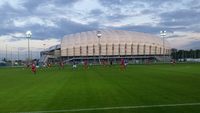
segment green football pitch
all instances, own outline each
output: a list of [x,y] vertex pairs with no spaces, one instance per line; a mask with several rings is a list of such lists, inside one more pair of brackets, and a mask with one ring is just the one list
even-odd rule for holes
[[71,69],[71,66],[66,66],[63,70],[55,67],[43,69],[38,69],[38,70],[36,75],[32,74],[30,70],[21,68],[0,68],[0,113],[72,113],[70,112],[77,113],[200,113],[200,64],[177,64],[175,65],[165,64],[165,65],[159,64],[155,65],[129,65],[125,71],[120,71],[118,64],[111,67],[97,66],[92,66],[86,70],[80,66],[75,70]]

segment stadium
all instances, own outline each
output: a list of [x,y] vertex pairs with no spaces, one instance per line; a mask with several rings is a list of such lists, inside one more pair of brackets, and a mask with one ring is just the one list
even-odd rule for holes
[[171,60],[170,59],[170,49],[171,49],[168,42],[159,37],[149,34],[137,32],[117,30],[98,30],[100,31],[93,30],[95,31],[90,31],[73,34],[64,36],[62,40],[60,45],[56,45],[49,48],[44,51],[41,52],[41,57],[40,62],[55,61],[61,59],[68,62],[73,61],[82,61],[83,59],[87,59],[91,62],[96,63],[100,62],[102,60],[112,60],[116,62],[117,61],[122,58],[126,58],[128,61],[135,62],[143,62],[149,60],[161,61],[164,59],[167,61]]

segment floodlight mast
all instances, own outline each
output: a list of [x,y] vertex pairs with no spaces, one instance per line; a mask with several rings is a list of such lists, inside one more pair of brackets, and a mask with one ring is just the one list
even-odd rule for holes
[[30,40],[32,35],[31,31],[27,31],[26,33],[26,37],[28,40],[28,66],[30,63]]
[[163,39],[163,63],[165,63],[165,40],[164,39],[166,35],[166,31],[160,31],[160,35]]
[[7,55],[7,43],[6,46],[6,62],[8,60]]
[[97,32],[98,42],[99,54],[99,64],[101,64],[100,60],[101,50],[100,52],[101,47],[100,43],[101,35],[102,37],[101,31],[98,30]]

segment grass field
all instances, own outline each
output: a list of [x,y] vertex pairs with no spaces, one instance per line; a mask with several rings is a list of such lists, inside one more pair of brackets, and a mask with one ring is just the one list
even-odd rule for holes
[[[76,70],[72,70],[71,67],[65,67],[65,69],[61,69],[55,68],[39,70],[36,75],[32,74],[30,70],[19,68],[0,68],[0,113],[20,112],[35,113],[44,113],[42,112],[33,112],[36,111],[47,111],[47,113],[73,112],[76,113],[200,113],[200,64],[187,64],[167,65],[158,65],[129,65],[125,71],[120,71],[118,66],[108,67],[98,66],[90,67],[87,71],[80,67]],[[164,105],[179,104],[186,104],[189,103],[195,103],[194,105],[166,106]],[[165,106],[149,107],[153,105],[163,105]],[[138,107],[134,108],[134,106],[148,106],[146,107]],[[57,110],[64,110],[62,111],[55,111]],[[95,108],[93,109],[87,109],[89,108]]]

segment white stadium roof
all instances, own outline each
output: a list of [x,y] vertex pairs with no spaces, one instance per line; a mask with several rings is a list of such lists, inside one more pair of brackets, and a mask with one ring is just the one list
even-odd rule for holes
[[[136,32],[119,30],[100,30],[102,35],[100,41],[101,44],[138,44],[155,45],[163,46],[163,42],[162,38],[157,36],[145,33]],[[90,31],[73,34],[64,36],[64,37],[61,42],[61,49],[75,47],[98,44],[97,32],[95,29],[94,31]],[[165,47],[168,48],[169,48],[169,44],[165,39]]]

